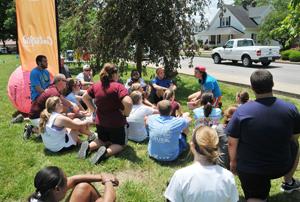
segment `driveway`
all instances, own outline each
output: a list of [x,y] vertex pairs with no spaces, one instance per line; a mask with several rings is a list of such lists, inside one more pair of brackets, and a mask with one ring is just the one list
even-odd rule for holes
[[[193,61],[193,65],[202,65],[206,67],[208,74],[212,75],[218,80],[230,83],[246,85],[250,86],[250,76],[255,70],[263,68],[258,62],[257,66],[255,63],[252,67],[243,67],[241,63],[235,64],[225,61],[220,64],[214,64],[212,58],[195,57]],[[272,63],[267,69],[273,74],[274,84],[274,90],[280,93],[287,94],[296,97],[300,98],[300,65],[292,64]],[[182,68],[177,70],[179,71],[177,72],[193,75],[193,68],[188,68],[190,59],[185,59],[181,61]]]

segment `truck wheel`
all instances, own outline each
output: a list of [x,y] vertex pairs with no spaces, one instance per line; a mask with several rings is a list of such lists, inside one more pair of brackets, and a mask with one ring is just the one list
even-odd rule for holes
[[266,67],[270,65],[271,61],[262,61],[261,64]]
[[239,62],[236,60],[232,60],[233,65],[234,64],[237,64]]
[[248,67],[252,65],[252,60],[251,59],[248,55],[244,55],[246,56],[243,56],[242,61],[243,66]]
[[219,54],[215,54],[214,53],[213,58],[215,64],[220,64],[221,62],[221,58]]

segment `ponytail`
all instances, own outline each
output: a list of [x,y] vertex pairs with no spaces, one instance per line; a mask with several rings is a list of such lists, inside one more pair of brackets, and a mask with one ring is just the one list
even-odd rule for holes
[[39,127],[39,131],[41,134],[45,132],[45,128],[47,123],[49,119],[51,114],[49,113],[47,109],[44,109],[41,114],[40,116]]
[[40,116],[39,128],[39,132],[42,133],[46,132],[45,131],[45,128],[48,121],[52,112],[56,111],[55,110],[56,105],[60,103],[61,102],[59,97],[55,96],[53,97],[49,97],[46,102],[45,107],[45,108],[42,112]]
[[209,101],[208,103],[204,105],[204,113],[205,117],[209,117],[210,113],[211,114],[213,107],[211,103]]
[[110,84],[110,82],[112,79],[113,74],[118,72],[118,70],[116,66],[114,64],[110,63],[105,63],[101,71],[100,72],[100,80],[104,89],[108,88]]

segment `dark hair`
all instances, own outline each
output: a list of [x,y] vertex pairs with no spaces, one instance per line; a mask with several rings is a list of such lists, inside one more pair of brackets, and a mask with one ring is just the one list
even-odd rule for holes
[[163,100],[159,102],[158,102],[157,106],[160,113],[160,115],[167,116],[169,116],[171,112],[171,104],[169,100]]
[[104,88],[108,88],[113,75],[114,74],[118,72],[118,69],[114,64],[110,63],[105,63],[101,71],[100,72],[100,79],[102,83],[102,85]]
[[206,92],[208,93],[204,93],[201,97],[201,103],[200,101],[201,106],[204,106],[204,113],[205,117],[209,117],[210,113],[211,113],[213,108],[212,104],[213,102],[213,98],[214,98],[212,93]]
[[29,202],[32,198],[44,201],[45,200],[47,200],[50,196],[52,188],[53,190],[56,186],[61,187],[65,186],[66,181],[65,183],[64,177],[65,178],[63,171],[59,168],[55,166],[49,166],[39,171],[36,175],[34,179],[34,185],[36,189],[36,190],[28,199]]
[[198,71],[202,74],[201,84],[204,84],[206,80],[207,76],[207,73],[206,72],[202,72]]
[[239,92],[238,93],[237,95],[239,99],[241,104],[244,104],[249,101],[249,93],[245,90],[243,90]]
[[174,95],[175,97],[175,92],[173,90],[169,89],[168,89],[164,92],[163,97],[164,100],[170,100]]
[[252,74],[250,78],[251,86],[253,90],[256,94],[261,94],[268,93],[272,92],[273,85],[274,85],[273,81],[273,77],[271,73],[267,70],[263,69],[264,70],[257,70],[254,72]]
[[38,55],[36,58],[36,63],[38,66],[40,62],[41,63],[43,59],[43,58],[47,59],[46,56],[42,55]]

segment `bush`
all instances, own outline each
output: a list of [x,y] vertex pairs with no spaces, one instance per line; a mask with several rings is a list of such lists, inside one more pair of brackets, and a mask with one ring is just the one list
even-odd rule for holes
[[289,60],[293,62],[300,62],[300,52],[298,51],[295,51],[291,52],[289,56]]
[[284,60],[289,60],[289,56],[292,50],[284,50],[286,51],[282,51],[281,54],[281,59]]

